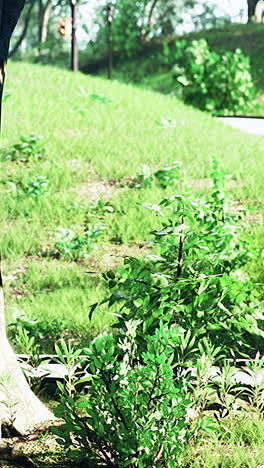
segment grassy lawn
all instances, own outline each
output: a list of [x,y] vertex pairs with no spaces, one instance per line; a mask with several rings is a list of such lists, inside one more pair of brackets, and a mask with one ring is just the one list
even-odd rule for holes
[[210,437],[206,436],[201,440],[199,444],[194,444],[190,446],[186,458],[186,466],[190,468],[255,468],[263,464],[264,456],[264,439],[264,427],[263,420],[252,415],[244,416],[228,418],[219,423],[219,430]]
[[[145,203],[159,203],[162,198],[181,192],[186,182],[197,195],[208,192],[213,158],[218,158],[230,176],[227,189],[233,194],[233,209],[252,207],[244,233],[254,245],[264,250],[263,231],[263,214],[264,193],[262,169],[263,165],[263,138],[251,136],[226,126],[216,119],[185,105],[175,98],[130,85],[63,71],[55,68],[9,63],[7,89],[11,96],[4,102],[4,117],[1,159],[0,197],[1,249],[5,282],[7,322],[12,323],[19,314],[25,314],[21,321],[34,330],[33,334],[44,352],[54,352],[53,342],[62,336],[77,344],[88,345],[91,339],[113,323],[115,311],[102,306],[89,321],[89,306],[105,297],[107,290],[100,273],[118,266],[125,255],[137,257],[152,251],[147,241],[151,239],[151,231],[159,226],[159,222],[153,213],[144,207]],[[247,405],[244,411],[232,411],[224,418],[215,419],[217,430],[211,433],[200,432],[188,445],[183,464],[187,468],[255,468],[264,462],[263,417]],[[81,258],[62,256],[55,238],[58,227],[82,234],[88,227],[103,226],[102,235],[95,241],[88,256]],[[133,177],[142,172],[142,165],[148,165],[154,172],[175,161],[181,162],[180,177],[173,185],[163,190],[156,182],[144,188],[132,188]],[[39,466],[57,466],[67,466],[65,455],[59,451],[51,435],[46,434],[36,442],[20,446],[23,451],[33,454]],[[38,158],[36,148],[21,153],[19,161],[13,145],[19,143],[21,135],[28,139],[31,133],[45,136],[40,142],[46,150]],[[247,270],[256,281],[264,283],[263,260],[247,265]],[[17,327],[9,328],[12,337],[19,336],[19,321]],[[40,180],[46,182],[42,188]],[[209,409],[208,416],[214,416]]]
[[[263,171],[263,138],[247,135],[226,126],[212,117],[185,105],[174,98],[113,81],[77,74],[50,67],[10,63],[6,88],[12,94],[4,104],[3,147],[17,143],[21,135],[27,137],[31,132],[44,136],[45,154],[39,159],[30,158],[27,163],[8,160],[1,162],[0,206],[2,239],[1,244],[5,281],[8,323],[13,320],[14,311],[24,311],[27,316],[52,325],[53,329],[84,343],[114,320],[103,307],[95,313],[92,322],[88,321],[89,305],[104,297],[105,288],[98,273],[120,263],[122,255],[141,255],[145,253],[144,242],[151,238],[150,231],[158,225],[156,217],[142,206],[146,202],[157,203],[163,198],[181,190],[177,184],[165,190],[156,185],[141,190],[129,187],[130,178],[141,172],[143,163],[156,170],[176,160],[182,163],[181,174],[198,194],[207,190],[212,158],[216,156],[231,175],[230,188],[235,200],[245,206],[249,205],[257,209],[258,217],[248,227],[247,233],[260,248],[264,248],[262,210],[264,200]],[[80,230],[86,221],[88,205],[98,200],[105,200],[112,206],[112,212],[104,216],[93,215],[88,222],[104,224],[105,229],[88,258],[80,261],[68,260],[54,255],[56,228]],[[41,176],[47,177],[49,186],[46,193],[35,198],[19,190],[20,186]],[[173,119],[174,125],[170,127],[159,125],[162,118]],[[250,269],[260,277],[262,265],[252,265]],[[49,342],[43,341],[43,347],[49,350]]]

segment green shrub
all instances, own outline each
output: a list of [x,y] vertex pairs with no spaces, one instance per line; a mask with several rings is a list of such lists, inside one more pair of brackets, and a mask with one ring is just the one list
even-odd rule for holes
[[[262,410],[260,399],[263,389],[263,384],[247,391],[234,380],[236,365],[229,360],[250,352],[250,344],[256,337],[263,342],[261,293],[242,268],[253,255],[241,234],[240,217],[228,212],[228,194],[224,184],[227,174],[220,167],[218,161],[214,161],[212,178],[214,182],[212,193],[199,201],[187,193],[164,199],[159,205],[146,205],[162,218],[162,226],[154,231],[157,246],[155,253],[142,259],[127,257],[118,273],[111,270],[102,274],[112,294],[102,302],[120,305],[120,313],[116,313],[115,333],[97,337],[88,349],[75,351],[63,341],[56,348],[59,359],[69,370],[64,383],[58,384],[61,395],[60,403],[56,409],[56,416],[65,420],[61,426],[53,429],[60,443],[77,462],[86,460],[89,466],[128,467],[132,468],[159,467],[173,468],[183,466],[186,443],[199,437],[202,432],[214,431],[217,425],[208,412],[214,404],[218,407],[217,417],[235,412],[242,407],[240,398],[245,394],[257,413]],[[258,353],[249,372],[253,375],[264,364]],[[98,304],[91,306],[91,316]],[[212,372],[216,363],[221,366]],[[87,357],[79,359],[82,352]]]
[[221,114],[226,115],[234,113],[242,113],[247,111],[252,102],[255,94],[255,90],[251,73],[249,60],[239,48],[234,52],[229,51],[220,55],[210,50],[206,40],[202,39],[191,42],[190,46],[184,41],[176,42],[176,51],[171,51],[169,47],[165,45],[164,52],[167,63],[174,63],[172,72],[182,89],[182,96],[186,102],[201,109],[217,114]]
[[[66,421],[60,428],[54,428],[53,432],[59,437],[58,442],[70,450],[69,455],[105,466],[121,468],[126,467],[134,468],[161,467],[173,468],[181,465],[186,443],[189,437],[187,410],[192,404],[187,395],[188,389],[187,378],[174,379],[174,354],[181,341],[182,332],[177,328],[158,327],[152,336],[145,336],[146,351],[140,354],[136,342],[137,328],[141,321],[127,321],[119,335],[105,335],[98,337],[90,347],[84,351],[87,356],[88,377],[75,381],[69,379],[67,385],[59,384],[62,393],[61,402],[55,410],[56,415]],[[68,352],[64,342],[61,348],[57,347],[57,352],[63,363]],[[77,371],[80,360],[76,354],[75,366],[71,359],[71,370]],[[86,386],[80,393],[76,392],[79,385],[86,382]]]
[[[228,205],[227,192],[224,186],[226,175],[215,160],[213,174],[214,186],[211,194],[200,200],[191,197],[189,192],[162,200],[159,205],[145,204],[146,208],[153,210],[161,220],[161,226],[153,232],[155,239],[156,253],[139,259],[127,256],[124,261],[124,266],[117,274],[111,271],[104,275],[111,292],[108,298],[104,300],[110,307],[114,304],[120,304],[121,313],[118,317],[118,327],[124,327],[124,322],[131,319],[141,320],[141,340],[147,334],[153,334],[161,320],[169,325],[176,324],[202,338],[207,337],[214,346],[222,346],[226,356],[233,354],[238,356],[248,351],[251,345],[259,342],[263,343],[264,338],[261,290],[249,277],[243,268],[255,254],[251,249],[246,239],[242,237],[243,226],[238,216],[228,213]],[[98,304],[94,304],[91,309],[92,314]]]

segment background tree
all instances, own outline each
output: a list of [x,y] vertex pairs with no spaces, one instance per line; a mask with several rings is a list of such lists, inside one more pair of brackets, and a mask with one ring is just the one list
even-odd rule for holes
[[263,1],[261,0],[247,0],[248,10],[248,22],[250,22],[253,20],[256,22],[261,23],[263,20]]
[[[114,50],[124,57],[130,57],[138,53],[143,48],[146,41],[169,34],[174,33],[174,23],[180,21],[180,17],[183,11],[194,6],[196,0],[180,0],[176,2],[173,0],[136,0],[132,2],[131,0],[117,0],[113,3],[115,8],[113,25],[112,28]],[[98,26],[98,32],[93,43],[93,49],[102,52],[107,42],[106,13],[106,5],[112,2],[107,2],[97,8],[95,21]]]
[[[0,418],[2,428],[12,426],[18,433],[23,434],[37,423],[53,418],[52,414],[38,399],[30,389],[18,363],[15,355],[8,341],[6,333],[4,300],[2,276],[0,270],[0,403]],[[10,40],[24,5],[24,0],[0,0],[0,93],[1,105],[5,76],[5,71]]]

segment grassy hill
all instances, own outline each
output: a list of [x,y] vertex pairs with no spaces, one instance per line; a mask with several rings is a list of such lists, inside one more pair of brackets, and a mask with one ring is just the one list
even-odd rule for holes
[[[207,190],[212,158],[216,156],[231,175],[230,188],[236,201],[244,206],[249,204],[259,211],[248,230],[248,235],[263,248],[263,228],[261,211],[264,199],[263,172],[263,138],[250,136],[228,127],[208,115],[186,106],[175,98],[123,84],[43,66],[10,63],[6,88],[10,94],[4,105],[4,117],[2,147],[2,154],[0,188],[0,209],[1,249],[6,280],[7,320],[12,323],[14,311],[24,311],[27,317],[36,319],[36,332],[39,336],[49,325],[51,336],[64,335],[83,342],[101,330],[112,319],[103,308],[96,313],[92,322],[88,321],[89,306],[104,296],[105,292],[99,273],[120,262],[120,255],[141,255],[145,250],[140,248],[158,222],[154,215],[143,207],[145,202],[157,203],[163,198],[181,190],[177,185],[164,190],[156,185],[141,190],[130,187],[131,178],[142,171],[142,165],[147,165],[156,170],[176,160],[182,162],[182,174],[197,193]],[[56,229],[63,228],[81,232],[85,223],[104,225],[105,229],[88,258],[79,261],[58,255],[55,237]],[[36,149],[29,150],[29,156],[16,161],[14,146],[22,135],[27,139],[31,132],[46,137],[43,141],[45,152],[39,159],[35,157]],[[97,200],[103,200],[111,206],[109,214],[96,207]],[[38,190],[40,183],[38,177],[44,177],[48,185],[42,195]],[[43,342],[43,348],[50,349],[47,335]],[[165,120],[174,125],[162,125]]]
[[[220,29],[215,29],[196,33],[192,33],[179,37],[170,37],[166,39],[168,43],[183,39],[190,41],[202,38],[205,38],[209,44],[211,49],[219,53],[223,53],[227,51],[234,51],[239,47],[250,59],[253,76],[257,91],[257,97],[260,108],[254,111],[254,114],[264,115],[264,46],[263,38],[264,36],[264,24],[233,24]],[[132,83],[158,91],[166,94],[175,92],[175,83],[172,75],[166,66],[162,65],[160,58],[162,51],[162,43],[158,42],[147,44],[145,49],[141,55],[125,62],[119,62],[117,57],[113,73],[113,77],[128,83]],[[93,72],[96,68],[95,64],[88,64],[84,66],[84,70]],[[106,75],[106,71],[99,68],[99,72]]]

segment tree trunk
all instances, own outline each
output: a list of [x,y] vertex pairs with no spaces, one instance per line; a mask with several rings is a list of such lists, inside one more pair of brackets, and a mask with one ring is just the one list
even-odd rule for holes
[[247,0],[248,10],[248,22],[250,22],[254,21],[260,23],[262,22],[262,15],[263,1],[261,0]]
[[15,354],[10,345],[7,339],[4,315],[4,299],[1,272],[0,273],[0,403],[0,417],[2,426],[12,426],[19,434],[23,434],[32,428],[37,424],[46,421],[54,419],[53,415],[41,402],[34,394],[31,390],[17,361]]
[[51,0],[47,0],[44,4],[42,0],[39,0],[39,8],[38,17],[39,25],[38,23],[39,37],[39,43],[43,43],[46,42],[47,38],[48,30],[48,26],[52,8],[52,4]]
[[148,25],[149,33],[151,33],[153,31],[155,26],[154,11],[159,0],[153,0],[149,13],[148,20]]
[[41,29],[40,42],[42,43],[46,42],[48,34],[48,26],[51,14],[52,6],[51,2],[48,2],[45,7],[45,9],[43,13],[42,23],[41,25]]
[[0,128],[1,126],[1,119],[2,97],[5,78],[5,72],[6,64],[8,53],[10,40],[14,29],[16,25],[25,3],[25,0],[0,0]]
[[263,1],[261,0],[259,0],[256,5],[255,10],[255,21],[258,23],[262,23],[263,21],[263,13],[262,15],[263,9]]
[[16,53],[26,36],[28,29],[31,17],[31,13],[34,5],[34,0],[31,0],[31,1],[28,7],[26,14],[24,18],[24,22],[22,30],[20,35],[13,46],[13,47],[9,52],[8,57],[10,58]]
[[[31,390],[16,359],[16,357],[7,339],[5,323],[5,314],[2,275],[0,269],[0,425],[12,426],[18,433],[23,434],[36,424],[54,418],[53,414],[41,403]],[[5,70],[10,40],[15,27],[23,8],[25,0],[0,0],[0,106],[4,86]]]

